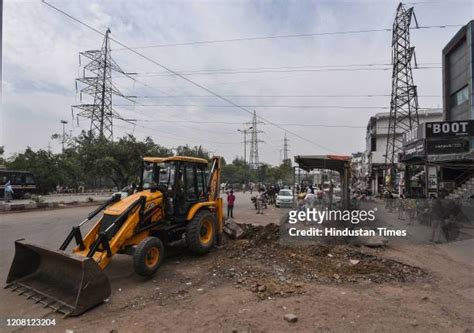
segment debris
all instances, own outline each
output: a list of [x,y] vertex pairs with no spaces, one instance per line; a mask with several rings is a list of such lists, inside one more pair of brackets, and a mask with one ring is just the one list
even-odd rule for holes
[[199,292],[203,292],[204,289],[202,288],[198,288],[197,291]]
[[366,284],[392,282],[424,282],[427,275],[422,269],[374,254],[366,249],[349,244],[342,245],[316,244],[289,246],[281,244],[279,226],[274,224],[263,226],[257,226],[249,224],[238,224],[245,234],[239,239],[234,240],[226,239],[223,243],[224,251],[214,259],[209,271],[209,277],[216,279],[229,279],[235,287],[250,290],[254,295],[264,302],[268,297],[277,298],[305,294],[305,285],[312,282],[327,283],[335,282],[339,284],[350,283]]
[[66,329],[65,332],[66,333],[74,333],[74,331],[70,329]]
[[286,314],[284,317],[284,319],[288,322],[293,323],[297,322],[298,318],[296,315],[289,313],[291,314]]
[[225,221],[225,222],[223,230],[231,239],[240,239],[244,234],[244,232],[240,226],[233,219],[229,219]]

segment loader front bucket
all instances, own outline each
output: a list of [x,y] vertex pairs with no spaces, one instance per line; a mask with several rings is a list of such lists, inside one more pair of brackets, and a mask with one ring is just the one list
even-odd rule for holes
[[79,315],[103,301],[110,296],[111,292],[109,280],[93,259],[59,251],[53,251],[37,246],[25,243],[21,241],[15,241],[15,255],[6,282],[6,287],[38,303],[62,313],[66,316],[74,316]]

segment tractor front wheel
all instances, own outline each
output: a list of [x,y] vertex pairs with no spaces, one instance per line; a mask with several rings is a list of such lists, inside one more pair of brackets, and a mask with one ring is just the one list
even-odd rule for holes
[[153,275],[158,269],[161,265],[164,257],[164,246],[162,242],[159,238],[153,237],[147,237],[139,243],[135,250],[133,257],[134,269],[137,274],[143,276],[147,277]]
[[213,214],[207,211],[202,211],[197,213],[193,219],[189,222],[186,228],[186,241],[188,246],[190,250],[196,254],[204,254],[210,251],[215,242],[216,234],[216,228]]

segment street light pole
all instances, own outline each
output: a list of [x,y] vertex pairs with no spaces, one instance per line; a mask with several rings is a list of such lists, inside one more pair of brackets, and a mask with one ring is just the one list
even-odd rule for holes
[[65,136],[66,138],[65,130],[65,126],[68,122],[64,120],[61,120],[61,124],[63,125],[62,142],[62,152],[64,155],[65,147]]
[[244,135],[244,163],[246,166],[247,162],[246,158],[247,152],[246,154],[247,140],[247,134],[249,130],[253,129],[253,126],[248,127],[250,128],[241,129],[237,129],[237,131],[243,133]]
[[247,135],[247,129],[242,129],[244,130],[238,129],[236,130],[244,134],[244,152],[243,159],[244,157],[244,162],[245,166],[247,164],[246,159],[246,153],[247,139],[246,141]]

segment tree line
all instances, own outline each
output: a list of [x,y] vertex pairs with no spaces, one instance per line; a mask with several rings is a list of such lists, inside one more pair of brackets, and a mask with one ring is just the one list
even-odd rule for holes
[[[148,137],[142,141],[130,134],[124,136],[113,141],[108,141],[84,132],[78,136],[70,139],[63,153],[56,153],[43,149],[34,150],[28,146],[23,152],[14,154],[6,159],[3,155],[4,149],[0,146],[0,165],[12,170],[25,170],[33,173],[41,193],[48,193],[54,191],[57,185],[64,186],[74,189],[81,187],[88,189],[97,189],[101,188],[120,189],[130,184],[136,180],[144,156],[153,156],[162,157],[175,155],[199,157],[209,159],[211,154],[201,146],[191,147],[187,145],[171,149],[155,143],[152,139]],[[221,180],[226,183],[241,184],[250,182],[275,183],[279,181],[290,182],[292,178],[291,165],[289,159],[279,166],[273,167],[267,164],[262,164],[258,170],[250,170],[243,160],[237,157],[228,165],[223,158]]]

